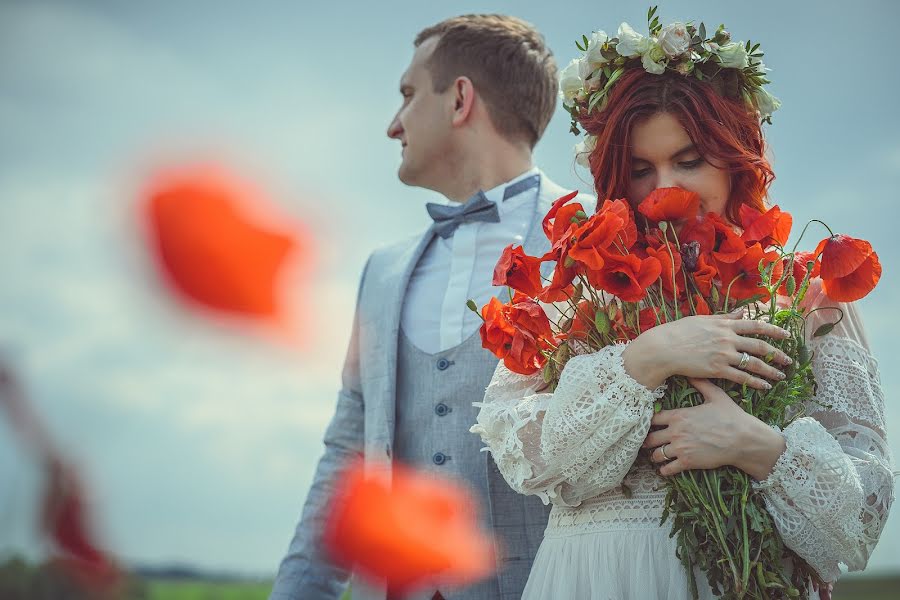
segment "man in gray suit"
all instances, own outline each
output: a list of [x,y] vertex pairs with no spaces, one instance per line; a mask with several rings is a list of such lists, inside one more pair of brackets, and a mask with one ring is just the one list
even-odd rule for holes
[[[472,403],[481,400],[498,360],[480,345],[479,318],[464,306],[470,297],[480,306],[507,291],[492,286],[492,271],[505,245],[520,244],[529,255],[542,255],[549,247],[540,222],[554,200],[566,193],[532,165],[532,150],[552,117],[557,97],[557,66],[541,35],[529,24],[517,18],[494,15],[469,15],[449,19],[424,30],[415,39],[415,54],[399,85],[403,103],[388,129],[388,136],[401,142],[403,156],[398,176],[404,183],[440,192],[448,202],[426,206],[435,223],[422,234],[372,253],[363,273],[352,334],[335,414],[325,434],[325,446],[294,537],[279,570],[271,599],[339,599],[351,574],[330,563],[320,536],[341,466],[362,455],[368,472],[386,472],[392,459],[440,475],[464,479],[479,497],[485,526],[493,531],[501,548],[496,576],[465,589],[426,589],[416,599],[509,600],[519,599],[547,522],[548,509],[535,497],[517,494],[508,487],[476,436],[468,432],[477,412]],[[353,600],[391,598],[390,591],[381,585],[353,577]],[[593,207],[593,198],[580,197],[585,207]]]

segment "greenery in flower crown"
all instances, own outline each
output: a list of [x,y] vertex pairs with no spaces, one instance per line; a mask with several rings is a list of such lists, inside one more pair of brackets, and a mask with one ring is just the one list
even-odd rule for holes
[[590,38],[584,35],[576,45],[584,55],[573,60],[562,72],[560,78],[560,93],[565,107],[572,117],[571,133],[579,135],[578,119],[594,110],[602,110],[606,107],[610,91],[626,70],[639,67],[650,73],[660,75],[669,71],[708,82],[723,96],[742,100],[760,115],[762,122],[771,123],[771,116],[781,103],[762,87],[769,83],[759,44],[731,41],[731,35],[722,24],[709,38],[704,24],[674,22],[662,27],[657,16],[657,5],[648,10],[649,37],[639,34],[627,23],[620,24],[616,37],[610,37],[603,31],[594,31]]

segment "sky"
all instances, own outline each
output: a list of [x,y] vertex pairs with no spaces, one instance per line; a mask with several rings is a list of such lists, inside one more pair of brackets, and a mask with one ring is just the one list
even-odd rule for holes
[[[574,40],[599,28],[613,33],[623,20],[643,31],[647,5],[640,2],[377,2],[63,2],[0,0],[0,355],[16,369],[40,415],[88,483],[102,540],[129,565],[182,564],[249,574],[272,575],[290,539],[321,449],[321,438],[334,406],[361,268],[374,247],[420,232],[429,223],[424,204],[437,199],[434,192],[406,187],[396,177],[401,148],[384,133],[400,101],[398,82],[411,57],[416,32],[451,15],[474,12],[514,13],[539,27],[562,67],[576,54]],[[900,302],[896,203],[900,180],[900,127],[895,32],[900,10],[894,1],[720,2],[671,1],[660,7],[662,21],[703,20],[710,29],[724,22],[735,39],[761,42],[772,83],[770,90],[784,102],[766,131],[777,177],[771,198],[801,224],[814,217],[875,246],[885,270],[880,286],[861,305],[874,354],[880,360],[891,449],[900,458],[900,372],[896,361],[900,324],[890,308]],[[289,280],[289,294],[307,318],[302,349],[196,316],[161,292],[137,232],[134,206],[144,180],[157,166],[209,160],[221,162],[264,188],[280,209],[316,233],[315,270],[308,280]],[[32,521],[40,475],[6,423],[0,421],[0,554],[19,551],[37,556]],[[574,166],[567,114],[559,107],[535,153],[537,165],[564,187],[592,191],[586,176]],[[895,510],[870,561],[870,572],[900,568],[900,509]],[[819,230],[801,245],[809,249],[825,234]]]

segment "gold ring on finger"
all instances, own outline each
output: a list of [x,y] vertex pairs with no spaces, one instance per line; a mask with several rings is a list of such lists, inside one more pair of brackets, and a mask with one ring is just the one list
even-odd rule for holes
[[743,352],[740,360],[737,366],[738,369],[743,369],[746,367],[750,360],[750,356],[747,352]]
[[664,459],[664,460],[668,461],[671,460],[667,455],[665,451],[665,448],[670,444],[665,444],[661,446],[660,447],[660,451]]

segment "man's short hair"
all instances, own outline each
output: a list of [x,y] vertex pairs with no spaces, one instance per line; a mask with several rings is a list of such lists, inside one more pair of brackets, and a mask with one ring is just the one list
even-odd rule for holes
[[484,102],[493,125],[507,139],[527,141],[533,148],[547,127],[555,108],[558,84],[556,63],[542,36],[530,23],[515,17],[500,15],[463,15],[445,20],[421,31],[415,39],[415,47],[433,37],[439,37],[438,42],[426,65],[431,75],[435,92],[442,93],[460,76],[468,77]]

